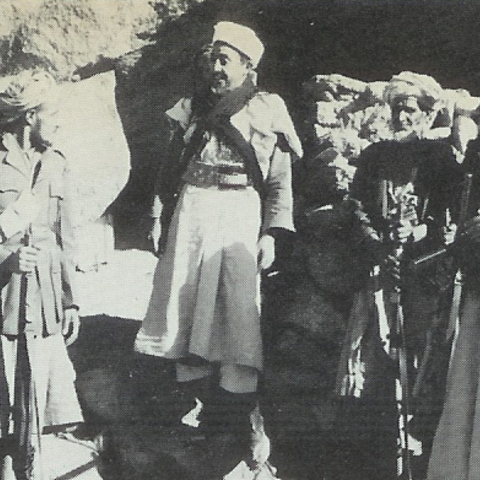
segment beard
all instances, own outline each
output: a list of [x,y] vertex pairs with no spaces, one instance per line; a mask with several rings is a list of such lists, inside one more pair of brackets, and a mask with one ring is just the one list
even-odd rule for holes
[[37,150],[41,151],[46,149],[47,148],[52,147],[53,141],[52,139],[46,138],[40,135],[36,132],[32,132],[30,138],[30,142],[33,147]]
[[229,91],[230,89],[230,82],[227,76],[222,73],[218,73],[213,75],[211,83],[211,89],[213,93],[221,95]]

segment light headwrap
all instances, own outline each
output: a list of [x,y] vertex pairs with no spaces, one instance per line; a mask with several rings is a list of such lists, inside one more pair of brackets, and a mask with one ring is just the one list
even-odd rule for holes
[[253,30],[246,26],[230,22],[223,21],[215,24],[212,43],[219,42],[227,44],[242,53],[251,60],[253,68],[256,68],[264,52],[264,46]]
[[392,105],[397,98],[415,97],[422,109],[429,111],[437,110],[443,106],[443,90],[436,80],[427,75],[414,73],[409,71],[404,71],[397,75],[393,76],[384,91],[384,99],[387,104]]
[[13,122],[28,110],[33,109],[47,102],[47,99],[52,100],[52,96],[56,83],[53,77],[47,71],[36,71],[26,70],[16,75],[7,77],[0,80],[0,123],[4,124]]

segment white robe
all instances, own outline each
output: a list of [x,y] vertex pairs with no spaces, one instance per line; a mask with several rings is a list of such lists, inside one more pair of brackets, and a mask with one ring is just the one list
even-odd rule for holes
[[[257,254],[257,243],[260,236],[270,228],[277,227],[293,230],[290,153],[282,151],[277,145],[277,134],[283,134],[292,151],[301,156],[301,146],[283,101],[278,96],[263,93],[257,95],[239,112],[232,117],[232,123],[253,147],[265,182],[266,196],[262,203],[259,195],[252,186],[237,190],[185,185],[181,193],[170,226],[165,254],[158,263],[153,282],[153,291],[147,313],[135,343],[136,352],[176,359],[192,355],[199,356],[209,361],[249,366],[261,370],[263,365],[260,323],[260,278]],[[196,126],[191,118],[190,101],[184,98],[167,114],[184,129],[186,142]],[[216,138],[212,134],[200,154],[200,161],[214,165],[217,157],[224,157],[224,151]]]

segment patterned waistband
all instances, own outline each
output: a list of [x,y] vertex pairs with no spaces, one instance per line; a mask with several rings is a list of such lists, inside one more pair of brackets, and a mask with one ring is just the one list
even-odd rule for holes
[[187,183],[199,187],[217,187],[220,189],[243,189],[253,185],[246,172],[243,165],[212,165],[194,161],[189,164],[185,173],[182,178]]

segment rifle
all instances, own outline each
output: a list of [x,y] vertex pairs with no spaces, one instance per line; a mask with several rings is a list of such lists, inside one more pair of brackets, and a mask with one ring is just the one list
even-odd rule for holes
[[[456,328],[460,304],[461,295],[463,287],[463,276],[460,270],[457,270],[455,276],[452,297],[452,302],[446,336],[447,341],[451,338]],[[432,352],[433,338],[431,332],[428,332],[425,350],[418,371],[412,393],[412,397],[419,397]],[[461,196],[459,218],[458,223],[459,227],[463,225],[467,219],[472,183],[472,174],[468,173],[465,177]],[[455,240],[452,244],[439,249],[434,252],[423,256],[414,261],[414,266],[420,266],[426,262],[429,262],[446,254],[456,247],[455,241],[458,241],[459,230],[455,233]]]
[[[446,333],[448,341],[456,330],[455,326],[458,320],[460,306],[460,302],[464,280],[461,270],[459,269],[456,273],[454,283],[452,301],[452,305],[449,318],[449,325]],[[467,219],[470,200],[473,175],[469,172],[465,177],[465,184],[462,192],[460,213],[459,218],[459,228],[462,228]],[[458,229],[455,235],[457,238]]]
[[[409,393],[407,359],[404,319],[401,297],[401,268],[403,253],[403,244],[393,240],[392,249],[394,258],[400,265],[400,278],[396,281],[390,294],[390,301],[394,306],[395,314],[394,323],[390,337],[390,356],[398,362],[400,378],[399,387],[396,381],[395,396],[398,414],[397,419],[398,434],[397,439],[397,477],[402,477],[408,480],[412,480],[412,473],[409,443],[409,429],[408,424],[410,412],[409,403]],[[388,187],[387,180],[383,179],[380,184],[380,189],[382,212],[382,219],[399,222],[404,218],[404,214],[416,199],[412,192],[403,192],[401,197],[397,204],[395,216],[389,219],[388,204]],[[412,177],[416,176],[415,170]]]
[[[34,480],[34,458],[37,453],[33,443],[33,427],[35,423],[38,431],[40,426],[38,420],[38,412],[36,408],[35,386],[31,366],[25,329],[26,325],[27,308],[28,274],[23,273],[21,278],[17,346],[14,389],[14,404],[13,415],[15,450],[13,457],[13,467],[17,480]],[[40,171],[42,161],[38,161],[33,170],[30,188],[33,189]],[[25,233],[22,243],[29,247],[32,228],[31,224]],[[41,432],[36,431],[38,444],[40,450],[40,438]]]
[[[17,341],[17,348],[15,372],[14,393],[14,408],[13,413],[15,450],[13,458],[13,466],[17,479],[22,480],[33,480],[34,447],[32,443],[33,427],[32,397],[33,393],[32,374],[25,331],[26,317],[26,300],[28,285],[28,279],[26,275],[22,273],[20,291],[19,320],[19,327]],[[28,245],[30,236],[26,233],[23,240],[24,245]]]

